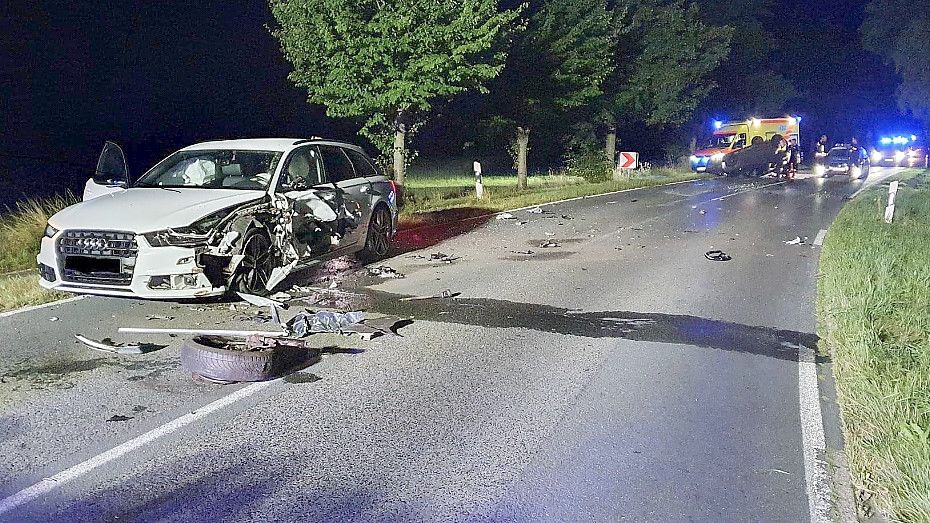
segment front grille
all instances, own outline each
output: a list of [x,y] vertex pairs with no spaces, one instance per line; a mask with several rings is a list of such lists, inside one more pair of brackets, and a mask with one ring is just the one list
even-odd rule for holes
[[60,265],[59,269],[63,280],[76,283],[126,285],[131,283],[135,261],[138,251],[135,234],[126,232],[110,231],[67,230],[62,233],[57,242],[57,248]]

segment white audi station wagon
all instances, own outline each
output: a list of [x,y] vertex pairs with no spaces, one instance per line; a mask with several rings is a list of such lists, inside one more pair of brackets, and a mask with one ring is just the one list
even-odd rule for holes
[[41,287],[74,293],[173,299],[214,296],[233,291],[265,295],[293,270],[350,253],[369,260],[385,255],[397,226],[397,187],[357,145],[315,138],[311,139],[251,139],[203,142],[174,152],[130,184],[125,154],[115,143],[106,143],[93,177],[86,182],[83,200],[50,217],[37,259]]

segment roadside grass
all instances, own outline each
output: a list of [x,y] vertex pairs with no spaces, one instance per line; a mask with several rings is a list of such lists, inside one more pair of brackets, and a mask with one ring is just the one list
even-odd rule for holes
[[35,268],[36,263],[35,258],[39,248],[39,244],[45,230],[48,218],[63,208],[78,201],[72,194],[68,193],[64,195],[41,199],[31,199],[19,202],[12,208],[0,214],[0,273],[4,273]]
[[69,193],[65,195],[42,199],[32,199],[17,203],[12,209],[8,209],[0,215],[0,312],[6,311],[26,306],[36,305],[64,298],[65,294],[42,289],[38,284],[38,275],[34,270],[36,263],[35,258],[49,217],[60,209],[77,201],[73,195]]
[[71,295],[47,290],[38,285],[38,274],[30,272],[26,274],[18,274],[11,276],[0,276],[0,312],[12,310],[27,306],[38,305],[65,298]]
[[887,197],[886,187],[873,188],[845,206],[828,232],[821,257],[817,308],[821,345],[832,357],[843,419],[846,451],[856,486],[873,507],[899,521],[930,522],[930,249],[930,171],[911,171],[902,175],[893,224],[885,224],[882,219]]
[[487,176],[483,177],[484,199],[475,199],[474,177],[436,175],[425,177],[410,177],[406,183],[405,204],[401,212],[401,226],[420,225],[425,214],[434,211],[459,208],[484,209],[490,213],[584,196],[590,196],[622,190],[701,178],[705,175],[674,169],[654,169],[635,173],[630,179],[616,181],[588,182],[582,177],[569,174],[557,174],[532,176],[528,178],[528,188],[522,191],[516,188],[516,176]]

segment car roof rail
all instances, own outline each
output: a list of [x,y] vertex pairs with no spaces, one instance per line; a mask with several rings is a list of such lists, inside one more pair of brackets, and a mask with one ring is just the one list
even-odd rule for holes
[[315,141],[324,140],[324,138],[317,136],[311,136],[310,138],[306,139],[300,139],[294,142],[292,145],[297,145],[311,142]]

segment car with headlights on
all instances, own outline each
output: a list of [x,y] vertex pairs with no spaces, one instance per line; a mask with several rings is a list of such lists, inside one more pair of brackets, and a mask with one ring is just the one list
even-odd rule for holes
[[131,184],[125,157],[118,145],[108,142],[100,156],[94,176],[86,182],[83,201],[59,211],[49,219],[37,258],[41,287],[74,293],[173,299],[215,296],[231,291],[265,295],[292,270],[351,253],[369,260],[386,254],[397,227],[397,187],[357,145],[315,138],[311,139],[248,139],[205,142],[185,147],[162,160]]
[[825,175],[828,176],[834,174],[844,174],[856,179],[861,178],[867,178],[870,171],[870,160],[869,155],[864,147],[848,144],[837,144],[828,151],[825,166]]

